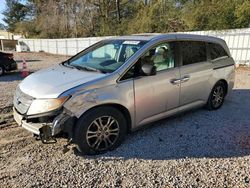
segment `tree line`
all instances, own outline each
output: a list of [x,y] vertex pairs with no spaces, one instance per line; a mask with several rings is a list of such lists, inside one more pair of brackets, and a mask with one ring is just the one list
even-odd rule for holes
[[11,32],[20,33],[30,38],[65,38],[98,36],[117,35],[121,35],[137,33],[159,32],[157,33],[200,30],[215,30],[241,28],[245,28],[250,27],[250,0],[156,0],[29,0],[25,1],[15,0],[6,0],[6,6],[3,14],[6,25],[6,29]]

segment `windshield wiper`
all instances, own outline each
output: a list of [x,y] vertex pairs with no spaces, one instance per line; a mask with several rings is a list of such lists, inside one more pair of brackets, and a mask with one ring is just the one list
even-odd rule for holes
[[66,67],[73,68],[75,67],[71,65],[70,65],[68,60],[65,61],[61,63],[61,64]]
[[79,70],[83,70],[97,72],[103,73],[107,73],[107,72],[97,69],[96,69],[92,67],[86,66],[74,65],[72,66]]

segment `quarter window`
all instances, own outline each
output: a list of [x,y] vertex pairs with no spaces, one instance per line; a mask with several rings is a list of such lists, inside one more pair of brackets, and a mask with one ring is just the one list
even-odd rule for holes
[[211,56],[211,60],[212,60],[222,57],[228,57],[228,55],[224,48],[220,45],[218,44],[213,43],[209,43],[210,52]]
[[207,61],[206,48],[206,44],[205,42],[193,41],[185,41],[181,43],[182,59],[183,65],[187,65],[202,62]]

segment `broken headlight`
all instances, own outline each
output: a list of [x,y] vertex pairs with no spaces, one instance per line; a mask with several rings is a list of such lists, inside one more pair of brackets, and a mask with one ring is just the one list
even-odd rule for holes
[[49,112],[60,108],[66,101],[69,97],[67,96],[63,96],[65,97],[62,97],[54,99],[37,99],[33,100],[29,109],[27,115],[32,115],[36,114]]

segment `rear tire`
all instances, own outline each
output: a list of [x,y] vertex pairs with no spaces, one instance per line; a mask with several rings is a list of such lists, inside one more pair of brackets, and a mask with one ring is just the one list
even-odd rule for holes
[[74,137],[75,139],[75,143],[77,144],[77,148],[80,152],[84,154],[91,155],[103,153],[109,150],[112,150],[119,146],[123,140],[126,134],[127,130],[127,125],[126,120],[121,112],[115,108],[106,106],[108,107],[98,107],[91,110],[81,116],[76,125]]
[[0,66],[0,76],[4,75],[5,73],[5,68],[2,66]]
[[224,83],[220,81],[218,82],[217,82],[215,86],[213,88],[210,94],[209,98],[207,102],[206,108],[209,110],[216,110],[218,109],[223,105],[226,94],[226,87]]

